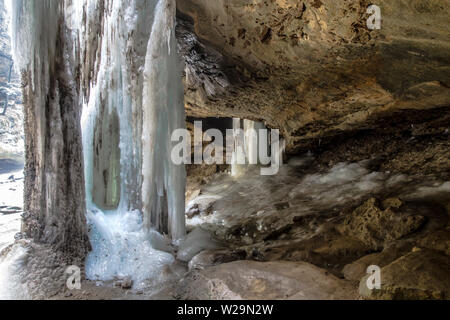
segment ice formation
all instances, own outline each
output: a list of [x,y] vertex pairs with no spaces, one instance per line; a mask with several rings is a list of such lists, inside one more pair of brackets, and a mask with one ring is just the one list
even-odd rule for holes
[[[170,161],[170,131],[184,126],[184,115],[183,92],[174,35],[175,3],[171,0],[137,1],[113,1],[105,18],[97,78],[91,87],[88,101],[83,110],[82,122],[88,216],[88,221],[91,227],[90,239],[93,249],[86,261],[87,278],[101,280],[111,280],[117,277],[130,276],[138,283],[158,275],[164,266],[175,262],[171,254],[160,250],[170,251],[170,244],[167,238],[156,233],[155,229],[170,235],[174,241],[185,235],[184,207],[185,167],[173,165]],[[114,169],[120,171],[120,176],[109,179],[114,186],[105,190],[101,195],[109,195],[107,203],[99,204],[96,194],[101,184],[96,179],[96,172],[101,168],[111,167],[111,163],[115,163]],[[105,145],[103,137],[112,138],[107,125],[100,123],[104,121],[113,125],[113,118],[118,118],[120,135],[118,145],[120,153],[112,143],[107,149],[103,160],[98,154]],[[84,6],[87,13],[87,31],[93,27],[88,24],[96,23],[97,9],[92,1],[87,1]],[[120,156],[120,162],[110,160]],[[102,167],[101,161],[111,161]],[[115,174],[104,170],[108,176]]]
[[143,102],[143,134],[142,138],[143,150],[143,181],[142,188],[144,217],[146,226],[154,226],[159,230],[168,234],[175,240],[183,238],[185,234],[184,208],[185,204],[184,198],[186,175],[184,166],[172,164],[171,157],[172,144],[170,138],[173,131],[184,127],[184,115],[183,90],[180,79],[181,68],[177,54],[174,30],[175,18],[175,0],[165,1],[159,1],[155,11],[155,19],[148,44],[145,62]]
[[[286,225],[290,224],[295,217],[337,211],[343,208],[348,203],[361,201],[369,194],[375,196],[381,194],[397,194],[403,199],[425,199],[435,197],[448,198],[450,184],[446,182],[429,180],[412,176],[382,172],[370,171],[370,160],[353,163],[342,162],[335,165],[326,172],[307,173],[307,169],[315,159],[312,155],[307,153],[304,157],[291,159],[287,165],[282,167],[276,176],[260,176],[257,168],[250,168],[239,178],[223,176],[202,188],[202,194],[190,201],[187,207],[187,211],[196,206],[204,213],[208,207],[212,214],[200,214],[186,221],[188,228],[203,228],[219,233],[231,228],[241,228],[244,223],[253,224],[260,234],[268,234]],[[222,226],[217,229],[209,226]]]
[[[108,280],[123,276],[132,276],[135,281],[141,281],[158,273],[163,266],[173,262],[175,257],[164,251],[171,251],[170,241],[182,239],[185,234],[184,208],[185,174],[184,166],[175,166],[170,159],[171,142],[170,134],[174,129],[185,128],[181,67],[177,53],[174,28],[176,7],[175,0],[112,0],[104,3],[95,0],[71,1],[42,0],[37,1],[15,0],[10,3],[13,14],[12,33],[15,39],[13,49],[16,65],[19,70],[29,70],[32,87],[36,92],[35,104],[44,106],[53,72],[48,61],[55,61],[59,37],[64,38],[70,45],[64,55],[68,75],[79,74],[81,78],[80,99],[84,102],[81,120],[85,177],[86,205],[92,251],[86,260],[86,272],[89,279]],[[44,150],[45,138],[44,134],[37,139],[37,150]],[[37,108],[36,118],[45,121],[45,108]],[[156,230],[169,236],[159,235]],[[76,83],[69,83],[75,89]]]
[[0,257],[0,300],[13,300],[18,299],[22,300],[31,299],[27,288],[27,284],[21,280],[21,271],[27,258],[27,249],[20,245],[14,245]]
[[[280,167],[283,163],[283,156],[285,148],[285,141],[279,137],[279,130],[268,130],[263,123],[245,119],[233,118],[233,139],[227,142],[227,149],[231,147],[233,151],[231,157],[231,175],[236,178],[240,177],[245,173],[245,169],[250,165],[263,165],[260,170],[260,175],[274,175],[278,173]],[[263,167],[269,165],[271,167]]]
[[121,212],[119,211],[109,212],[95,211],[95,209],[91,209],[89,215],[89,222],[93,229],[91,232],[91,240],[93,248],[86,261],[86,274],[89,279],[100,280],[111,280],[128,276],[132,277],[137,287],[144,285],[145,280],[157,277],[162,271],[165,266],[173,263],[175,259],[171,253],[161,251],[154,248],[163,249],[161,245],[164,241],[161,235],[154,235],[144,231],[140,212],[136,211]]
[[177,259],[181,261],[189,262],[194,256],[204,250],[220,248],[220,244],[214,240],[209,232],[200,228],[196,228],[187,235],[180,244],[179,249],[177,255]]

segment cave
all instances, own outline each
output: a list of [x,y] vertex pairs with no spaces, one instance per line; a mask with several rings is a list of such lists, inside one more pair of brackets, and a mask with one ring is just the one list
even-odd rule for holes
[[[0,104],[6,112],[0,115],[0,299],[121,300],[450,300],[450,147],[449,143],[450,103],[450,41],[448,36],[450,1],[343,1],[137,0],[12,0],[0,0],[0,40],[8,45],[0,46]],[[373,15],[382,14],[380,25],[372,27]]]

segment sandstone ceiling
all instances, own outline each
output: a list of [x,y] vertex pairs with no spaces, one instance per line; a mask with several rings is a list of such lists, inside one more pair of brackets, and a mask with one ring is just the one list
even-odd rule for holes
[[382,12],[382,30],[368,30],[366,22],[370,15],[365,12],[371,1],[322,0],[177,0],[179,23],[177,31],[181,53],[186,63],[185,76],[185,100],[188,117],[237,117],[264,121],[268,127],[279,128],[287,143],[287,151],[294,153],[317,144],[320,139],[366,130],[412,130],[416,133],[443,132],[448,129],[450,97],[450,33],[448,29],[450,0],[420,0],[376,1]]

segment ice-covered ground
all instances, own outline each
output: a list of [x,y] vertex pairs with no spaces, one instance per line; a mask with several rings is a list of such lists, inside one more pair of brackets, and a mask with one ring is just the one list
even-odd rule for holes
[[88,213],[88,220],[90,228],[90,240],[93,245],[93,249],[88,256],[86,261],[87,279],[106,281],[128,277],[131,277],[135,283],[135,289],[146,285],[146,280],[152,279],[157,282],[161,274],[175,262],[175,258],[171,253],[172,249],[170,245],[170,241],[155,231],[145,232],[142,226],[142,216],[139,211],[127,212],[103,212],[99,210],[90,210]]
[[[14,242],[14,237],[20,230],[23,201],[23,172],[21,163],[3,159],[0,162],[0,252]],[[25,299],[28,297],[25,289],[20,283],[17,278],[18,270],[22,264],[22,259],[25,255],[25,249],[21,247],[15,247],[5,255],[0,257],[0,299]]]
[[14,300],[19,299],[24,300],[30,298],[28,292],[26,283],[22,282],[20,273],[23,268],[24,263],[27,256],[27,250],[21,246],[12,246],[11,250],[0,257],[0,300]]
[[202,188],[200,195],[188,204],[187,211],[196,210],[201,213],[186,221],[189,229],[200,227],[213,231],[221,238],[227,238],[234,232],[238,232],[250,241],[259,240],[292,223],[295,218],[308,215],[335,212],[349,206],[358,205],[369,196],[391,197],[395,196],[405,200],[440,199],[450,198],[450,182],[441,181],[435,177],[419,177],[371,171],[369,161],[354,163],[339,163],[327,171],[314,172],[314,159],[310,156],[293,159],[281,169],[277,176],[260,176],[257,167],[250,168],[240,177],[236,179],[225,174],[220,175],[210,183]]
[[23,172],[20,168],[20,164],[19,164],[5,160],[0,160],[0,251],[14,241],[14,235],[20,231],[21,214],[23,205]]

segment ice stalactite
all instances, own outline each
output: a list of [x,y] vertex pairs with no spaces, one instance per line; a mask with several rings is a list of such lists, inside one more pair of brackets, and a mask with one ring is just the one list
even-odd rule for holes
[[[151,25],[156,1],[111,1],[106,4],[100,1],[90,1],[85,2],[84,9],[86,18],[84,30],[95,30],[101,35],[100,40],[93,40],[89,32],[84,33],[82,45],[85,49],[84,54],[86,60],[94,59],[91,66],[96,72],[90,71],[84,74],[85,79],[89,84],[87,102],[84,108],[82,117],[87,194],[87,202],[106,209],[119,209],[123,211],[142,210],[140,187],[142,182],[141,173],[142,154],[141,150],[143,65],[145,52],[143,43],[147,43],[150,31],[143,30],[143,25]],[[116,201],[104,201],[102,198],[116,198]],[[93,59],[91,50],[99,53]],[[99,188],[106,189],[100,193]],[[115,136],[118,132],[120,137]]]
[[245,141],[244,132],[241,126],[241,119],[237,118],[233,118],[233,149],[231,161],[231,175],[235,177],[239,176],[243,173],[245,162],[246,164],[245,157]]
[[155,19],[149,41],[146,58],[144,75],[143,126],[143,184],[142,189],[145,220],[147,227],[153,227],[160,231],[171,235],[174,240],[181,239],[185,234],[185,206],[184,199],[186,175],[184,166],[173,164],[170,157],[172,148],[171,133],[176,129],[185,127],[185,120],[182,85],[179,80],[181,73],[181,68],[176,49],[176,42],[174,30],[176,5],[174,0],[160,0],[156,8]]
[[[93,59],[92,64],[97,73],[85,75],[91,87],[86,91],[89,95],[83,113],[82,121],[88,219],[91,229],[90,237],[93,248],[86,261],[87,278],[101,280],[111,280],[117,277],[130,276],[138,283],[157,276],[163,267],[174,262],[174,256],[154,248],[170,251],[168,239],[157,232],[169,234],[174,240],[184,236],[184,200],[185,178],[184,167],[172,165],[170,157],[170,138],[172,129],[184,127],[183,90],[174,34],[175,2],[166,0],[126,1],[108,1],[106,11],[98,2],[86,1],[82,9],[77,10],[85,15],[83,30],[97,30],[102,37],[95,47],[88,33],[84,34],[85,59]],[[90,50],[99,50],[100,54],[93,58]]]

